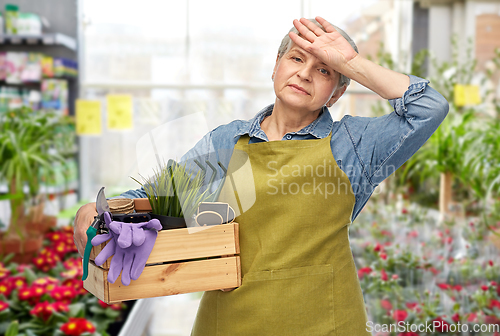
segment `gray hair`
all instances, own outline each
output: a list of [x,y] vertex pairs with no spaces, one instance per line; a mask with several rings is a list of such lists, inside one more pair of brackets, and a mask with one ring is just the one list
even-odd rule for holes
[[[278,57],[279,59],[290,50],[292,45],[292,41],[288,34],[282,39],[280,46],[278,50]],[[352,39],[343,30],[336,26],[332,25],[350,44],[358,54],[358,49],[356,45]],[[345,85],[347,87],[350,83],[350,79],[342,74],[340,74],[339,84],[338,88],[339,88]],[[322,30],[326,32],[325,28],[314,19],[308,19],[312,22],[322,29]],[[293,32],[300,35],[297,29],[294,27],[288,32]]]

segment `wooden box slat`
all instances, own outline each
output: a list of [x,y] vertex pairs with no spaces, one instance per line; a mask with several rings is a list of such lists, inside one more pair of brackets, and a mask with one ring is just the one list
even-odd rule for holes
[[[159,231],[154,247],[148,259],[147,264],[151,264],[174,261],[239,254],[238,225],[236,222],[227,224],[205,227],[199,227]],[[93,247],[90,259],[93,261],[104,247],[106,243]],[[109,264],[112,258],[111,256],[101,267],[105,269],[109,269]]]
[[106,303],[114,303],[129,300],[178,294],[238,287],[241,285],[240,264],[239,256],[229,257],[159,265],[147,266],[139,278],[127,286],[121,285],[121,275],[113,285],[107,282],[108,271],[96,266],[92,263],[89,264],[89,276],[84,282],[84,288]]

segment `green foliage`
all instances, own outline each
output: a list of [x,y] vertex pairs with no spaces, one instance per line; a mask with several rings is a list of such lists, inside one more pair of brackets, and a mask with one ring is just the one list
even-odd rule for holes
[[144,184],[132,178],[137,182],[143,186],[149,200],[152,209],[152,213],[160,215],[175,217],[191,217],[195,212],[199,203],[205,201],[211,196],[208,192],[208,190],[202,191],[204,177],[199,171],[195,174],[187,170],[185,165],[179,164],[172,160],[169,160],[168,164],[161,167],[155,171],[152,177],[148,179],[144,179]]
[[[463,59],[460,58],[457,35],[452,37],[452,60],[439,62],[432,54],[431,50],[420,50],[414,57],[411,64],[412,74],[430,80],[431,86],[443,95],[451,105],[448,116],[423,147],[400,169],[396,173],[396,177],[392,183],[399,187],[403,187],[409,183],[413,186],[429,186],[428,181],[438,182],[440,173],[452,173],[455,180],[455,193],[469,199],[469,203],[479,200],[484,206],[486,198],[494,198],[500,195],[500,120],[500,99],[493,96],[494,89],[487,83],[500,72],[500,48],[495,50],[495,56],[487,66],[486,73],[482,75],[476,72],[477,62],[474,58],[472,44],[470,39]],[[456,84],[470,85],[474,83],[478,84],[483,103],[475,106],[456,106],[454,89]],[[377,54],[377,62],[384,67],[399,71],[390,54],[384,51],[383,44]],[[391,112],[392,108],[387,102],[379,102],[372,107],[374,116],[384,115]],[[432,75],[426,76],[427,64],[432,65]],[[419,188],[420,193],[426,193],[425,188]],[[492,106],[497,115],[491,115]],[[430,199],[424,196],[420,198],[424,200]]]
[[[58,134],[62,127],[68,127],[73,122],[66,117],[62,118],[48,112],[42,113],[33,111],[25,106],[0,115],[0,172],[0,181],[7,182],[10,194],[8,198],[10,199],[12,218],[11,223],[15,223],[23,213],[24,202],[26,198],[33,199],[39,193],[40,182],[44,177],[39,175],[42,170],[51,175],[54,171],[53,167],[57,164],[64,162],[64,158],[58,151],[67,151],[68,143],[67,138],[61,138]],[[26,184],[29,194],[25,195],[23,189]]]

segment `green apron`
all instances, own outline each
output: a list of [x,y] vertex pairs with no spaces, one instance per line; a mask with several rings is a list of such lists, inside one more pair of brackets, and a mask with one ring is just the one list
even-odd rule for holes
[[[348,232],[355,200],[348,178],[337,165],[330,148],[331,135],[323,139],[275,141],[249,144],[249,136],[245,135],[240,138],[235,147],[228,169],[228,175],[219,200],[227,202],[235,209],[245,210],[234,220],[240,224],[240,238],[242,286],[230,292],[214,291],[204,292],[191,336],[312,336],[339,335],[352,336],[371,335],[366,330],[367,315],[349,243]],[[249,200],[255,204],[244,209]]]

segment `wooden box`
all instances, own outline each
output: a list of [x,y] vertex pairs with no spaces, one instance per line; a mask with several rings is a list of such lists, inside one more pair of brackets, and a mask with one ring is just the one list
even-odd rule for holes
[[[84,283],[84,288],[101,300],[107,303],[114,303],[129,300],[194,292],[234,288],[241,286],[241,269],[239,256],[238,223],[232,223],[214,226],[177,229],[160,231],[146,265],[140,277],[136,280],[132,280],[129,286],[124,286],[121,282],[121,274],[114,284],[108,283],[107,278],[111,257],[100,267],[95,265],[92,260],[96,257],[105,245],[105,243],[93,248],[89,265],[88,276]],[[145,210],[138,206],[142,200],[136,203],[136,210]]]

